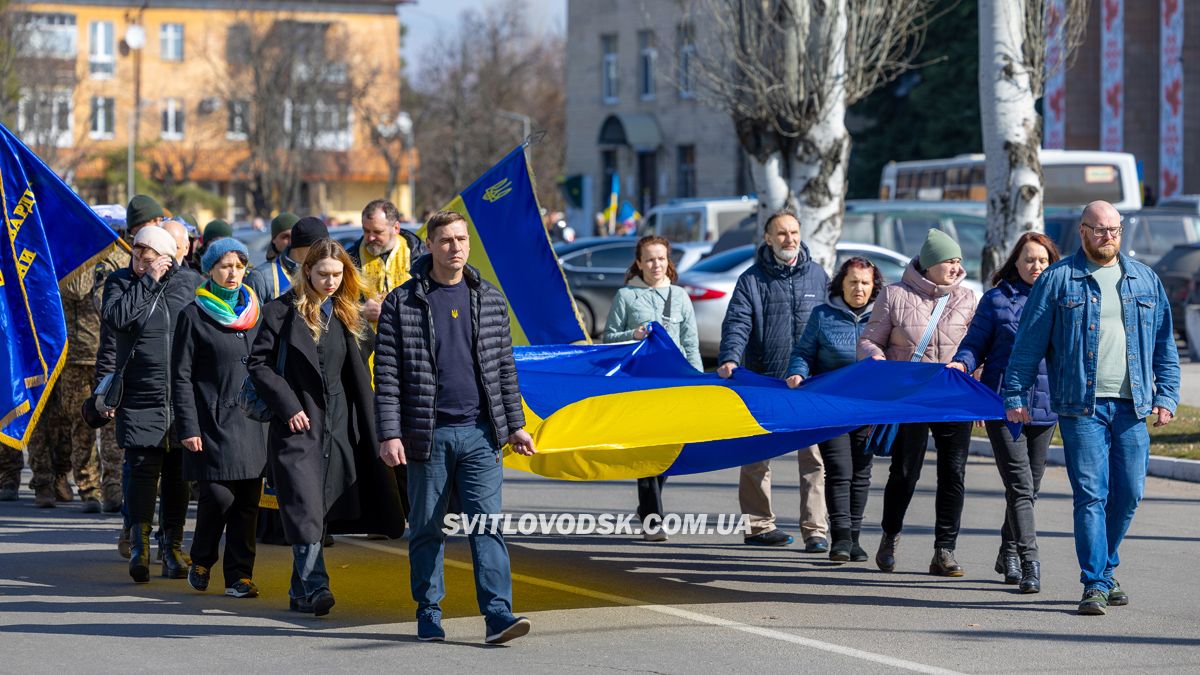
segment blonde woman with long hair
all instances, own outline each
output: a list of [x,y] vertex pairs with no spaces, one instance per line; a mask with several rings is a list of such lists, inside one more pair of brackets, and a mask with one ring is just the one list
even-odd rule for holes
[[273,412],[268,443],[269,465],[279,503],[285,539],[292,546],[294,562],[289,599],[290,609],[325,616],[334,604],[321,546],[325,533],[379,533],[398,538],[403,532],[404,518],[393,472],[377,458],[371,383],[362,342],[368,331],[359,304],[362,282],[343,246],[329,238],[313,243],[295,276],[290,290],[264,307],[262,323],[249,358],[249,372],[256,391]]

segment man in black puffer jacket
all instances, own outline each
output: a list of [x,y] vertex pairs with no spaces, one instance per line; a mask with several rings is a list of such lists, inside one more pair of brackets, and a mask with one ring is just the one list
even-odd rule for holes
[[[448,494],[455,490],[466,518],[501,513],[502,449],[505,443],[524,456],[534,454],[533,440],[526,431],[512,348],[507,304],[500,291],[466,263],[470,253],[470,236],[464,216],[452,211],[439,211],[427,221],[427,243],[430,253],[412,264],[413,277],[388,294],[381,311],[375,350],[376,419],[381,459],[390,466],[408,464],[411,584],[417,607],[418,639],[443,640],[440,603],[445,594],[440,566],[444,547],[443,527]],[[468,530],[475,561],[474,571],[479,608],[485,619],[487,643],[499,644],[528,633],[530,621],[512,614],[510,559],[498,526]]]
[[[799,221],[795,214],[785,210],[772,215],[766,222],[764,242],[757,250],[755,263],[739,277],[723,322],[718,374],[727,379],[739,365],[760,374],[778,378],[786,376],[793,345],[802,335],[812,310],[826,301],[829,278],[823,268],[811,260],[807,247],[801,242]],[[794,541],[792,537],[777,529],[771,504],[769,460],[742,466],[739,484],[740,510],[750,518],[751,534],[745,537],[745,543],[755,545],[784,546]],[[801,505],[800,521],[807,552],[817,553],[827,551],[828,535],[824,497],[824,467],[816,446],[799,449]]]

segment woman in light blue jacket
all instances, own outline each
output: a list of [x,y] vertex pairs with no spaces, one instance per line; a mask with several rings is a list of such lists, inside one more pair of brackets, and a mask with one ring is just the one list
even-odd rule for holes
[[[647,236],[640,239],[636,248],[636,258],[626,274],[626,285],[618,290],[608,316],[604,336],[605,343],[645,339],[650,330],[649,322],[658,322],[694,368],[702,370],[694,310],[687,292],[682,288],[673,284],[677,279],[677,274],[670,256],[670,241],[660,236]],[[661,493],[666,476],[658,476],[638,479],[639,504],[637,513],[643,521],[643,537],[649,541],[664,541],[668,538],[660,531],[653,532],[645,531],[645,521],[651,515],[657,515],[660,521],[663,513]]]

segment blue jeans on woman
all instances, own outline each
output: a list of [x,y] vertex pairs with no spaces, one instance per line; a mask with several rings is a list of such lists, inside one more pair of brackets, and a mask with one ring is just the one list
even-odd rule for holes
[[[440,602],[444,597],[443,563],[445,534],[443,528],[448,501],[453,487],[465,516],[501,513],[501,495],[503,468],[490,424],[482,422],[474,426],[447,426],[435,428],[429,461],[412,461],[408,466],[408,493],[412,511],[409,515],[410,534],[409,549],[412,595],[417,604],[417,617],[441,612]],[[478,606],[481,614],[490,619],[508,619],[512,617],[512,588],[509,556],[501,532],[486,530],[468,533],[472,556]]]
[[310,601],[318,591],[329,588],[329,578],[323,557],[323,546],[321,541],[309,544],[292,545],[293,559],[293,565],[289,593],[290,599]]
[[1145,421],[1137,415],[1131,399],[1097,398],[1093,416],[1059,416],[1068,473],[1073,491],[1074,534],[1077,557],[1081,568],[1081,581],[1087,590],[1097,588],[1107,593],[1114,586],[1113,573],[1119,562],[1118,549],[1130,525],[1136,508],[1143,496],[1149,453],[1149,437]]

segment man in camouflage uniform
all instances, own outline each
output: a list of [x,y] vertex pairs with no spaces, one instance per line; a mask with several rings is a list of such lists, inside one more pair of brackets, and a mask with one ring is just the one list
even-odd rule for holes
[[21,472],[24,466],[24,453],[7,447],[0,447],[0,501],[15,501],[18,497],[18,492]]
[[35,507],[54,507],[56,501],[70,501],[73,497],[67,478],[67,470],[73,470],[75,482],[87,513],[101,512],[100,476],[95,432],[83,421],[80,411],[83,403],[91,397],[94,386],[95,359],[99,342],[100,317],[93,302],[92,293],[97,272],[85,266],[60,282],[60,292],[67,328],[68,346],[67,359],[29,444],[29,462],[33,475],[29,486],[35,491]]

